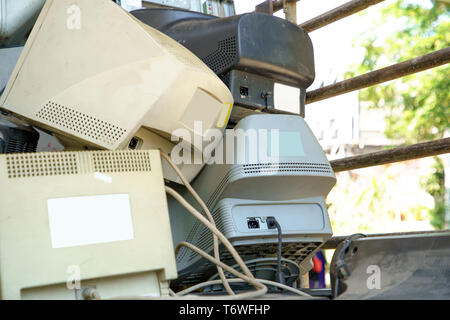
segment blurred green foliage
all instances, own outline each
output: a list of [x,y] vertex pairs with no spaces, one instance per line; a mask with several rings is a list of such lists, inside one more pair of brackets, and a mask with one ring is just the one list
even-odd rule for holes
[[[411,176],[405,175],[405,171],[413,171],[404,163],[395,163],[387,166],[369,168],[359,171],[341,172],[337,174],[338,182],[327,197],[328,210],[334,233],[339,234],[351,234],[356,232],[369,233],[378,233],[412,231],[408,228],[414,227],[412,221],[429,221],[429,213],[433,208],[432,201],[427,194],[419,185],[421,174]],[[427,198],[431,201],[423,201]]]
[[434,208],[430,210],[431,218],[430,222],[433,227],[437,229],[443,229],[445,224],[445,213],[446,209],[445,198],[445,188],[441,187],[444,185],[444,168],[443,163],[438,157],[434,157],[435,161],[432,167],[432,173],[427,176],[422,178],[421,184],[424,189],[434,197],[435,203]]
[[[368,107],[383,107],[387,112],[385,133],[388,138],[401,140],[407,143],[413,143],[443,137],[445,130],[450,128],[450,65],[443,66],[418,73],[381,85],[376,86],[360,91],[360,102]],[[450,46],[450,4],[439,1],[410,1],[400,0],[382,9],[381,19],[373,28],[373,33],[362,37],[356,41],[355,45],[364,47],[366,51],[362,62],[350,70],[356,70],[345,74],[346,78],[378,69],[393,64],[427,54]],[[394,26],[385,38],[376,30],[384,25]]]
[[[365,55],[361,62],[349,69],[355,70],[347,73],[344,77],[348,78],[433,52],[450,46],[450,4],[444,1],[428,0],[413,1],[409,0],[399,0],[382,9],[380,20],[373,25],[372,33],[361,36],[353,45],[365,48]],[[434,139],[443,138],[445,131],[450,129],[450,65],[447,64],[380,85],[361,90],[359,96],[362,108],[383,108],[386,112],[386,137],[408,143],[414,143]],[[436,157],[432,173],[421,181],[422,187],[435,198],[435,207],[429,210],[433,227],[440,229],[444,226],[445,205],[444,170],[442,162]],[[386,30],[386,26],[392,26],[392,30]],[[383,32],[378,31],[384,27]]]

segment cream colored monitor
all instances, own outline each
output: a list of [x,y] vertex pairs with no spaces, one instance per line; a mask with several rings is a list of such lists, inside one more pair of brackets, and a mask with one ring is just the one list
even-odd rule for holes
[[0,298],[5,299],[76,299],[85,288],[96,288],[102,298],[142,295],[168,296],[168,281],[177,277],[174,253],[159,151],[86,151],[75,152],[32,153],[0,155],[0,246]]
[[[202,141],[207,129],[216,128],[223,130],[227,124],[233,102],[232,95],[224,83],[197,57],[174,40],[140,22],[110,0],[47,0],[23,50],[0,101],[0,107],[9,111],[38,127],[55,133],[67,147],[76,148],[126,149],[139,128],[150,130],[156,135],[170,142],[172,133],[177,129],[183,128],[188,130],[192,138]],[[203,127],[194,131],[195,121],[201,121]],[[153,148],[159,147],[157,141],[149,141]],[[195,170],[199,171],[202,166],[197,166]]]

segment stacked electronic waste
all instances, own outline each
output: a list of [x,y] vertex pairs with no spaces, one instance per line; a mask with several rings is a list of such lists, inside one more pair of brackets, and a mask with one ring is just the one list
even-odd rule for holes
[[257,297],[277,288],[304,295],[298,288],[300,275],[310,271],[312,257],[331,236],[332,231],[324,199],[337,180],[323,151],[304,119],[298,115],[262,113],[245,116],[236,123],[230,120],[233,106],[267,110],[276,108],[274,93],[278,84],[298,89],[298,106],[303,109],[306,89],[314,80],[313,48],[308,34],[290,22],[269,15],[254,13],[222,18],[179,9],[143,9],[129,13],[110,0],[47,0],[23,48],[8,51],[11,66],[1,70],[8,80],[0,98],[0,222],[0,299],[27,299],[160,298],[191,293],[177,289],[195,285],[201,289],[203,280],[222,285],[216,294],[238,293],[234,298]]

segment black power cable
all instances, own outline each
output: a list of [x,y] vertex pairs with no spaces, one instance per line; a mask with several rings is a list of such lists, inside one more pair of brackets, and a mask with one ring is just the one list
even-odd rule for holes
[[276,217],[267,217],[266,222],[267,220],[267,225],[269,229],[273,229],[276,228],[278,232],[278,243],[277,262],[277,266],[278,282],[282,284],[284,284],[285,283],[281,266],[281,261],[282,241],[282,232],[281,227],[275,218]]

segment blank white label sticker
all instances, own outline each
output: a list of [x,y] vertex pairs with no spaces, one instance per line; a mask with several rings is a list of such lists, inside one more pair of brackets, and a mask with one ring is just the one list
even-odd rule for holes
[[58,248],[69,247],[134,239],[129,194],[112,194],[110,195],[104,195],[62,198],[48,199],[48,212],[50,229],[52,244],[52,248]]
[[293,87],[277,83],[274,83],[274,106],[276,109],[290,112],[295,113],[300,113],[300,89]]

